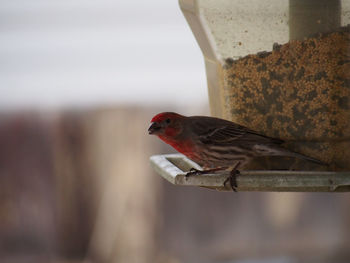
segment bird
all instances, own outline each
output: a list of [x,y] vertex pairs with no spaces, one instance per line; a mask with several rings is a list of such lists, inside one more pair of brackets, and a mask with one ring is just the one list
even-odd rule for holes
[[250,162],[253,158],[263,156],[282,156],[298,158],[312,162],[321,165],[328,165],[320,160],[289,150],[281,145],[285,142],[278,138],[273,138],[259,133],[242,125],[227,120],[214,117],[202,116],[192,116],[188,117],[174,112],[163,112],[154,116],[148,129],[148,134],[155,135],[184,155],[201,166],[204,170],[197,170],[192,168],[185,176],[210,173],[222,170],[230,170],[230,176],[224,181],[224,187],[229,180],[232,189],[235,191],[237,187],[236,175],[240,173],[239,169],[243,167]]

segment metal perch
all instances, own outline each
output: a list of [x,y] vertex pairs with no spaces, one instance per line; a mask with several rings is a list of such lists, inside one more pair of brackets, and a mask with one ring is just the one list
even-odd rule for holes
[[[350,192],[350,172],[291,171],[268,170],[246,171],[242,170],[237,177],[237,191],[261,191],[284,192]],[[165,155],[156,155],[149,158],[155,171],[171,183],[176,185],[193,186],[197,186],[214,189],[221,191],[233,191],[228,183],[225,187],[224,182],[229,175],[227,171],[213,174],[195,175],[188,177],[184,176],[192,167],[201,171],[201,167],[181,154],[169,154]]]

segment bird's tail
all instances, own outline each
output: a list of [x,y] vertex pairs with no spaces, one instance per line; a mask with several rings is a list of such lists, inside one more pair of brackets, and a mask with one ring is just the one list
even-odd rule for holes
[[305,160],[321,165],[325,166],[329,166],[330,165],[326,163],[315,158],[310,157],[302,154],[290,151],[291,155],[291,157],[294,157]]
[[315,158],[310,157],[281,147],[277,146],[271,146],[255,145],[254,150],[258,152],[262,155],[269,156],[283,156],[292,157],[312,162],[321,165],[325,166],[329,166],[330,165],[326,163]]

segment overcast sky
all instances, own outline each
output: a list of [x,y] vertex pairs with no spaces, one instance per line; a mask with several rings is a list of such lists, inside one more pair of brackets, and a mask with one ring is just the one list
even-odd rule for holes
[[0,110],[26,107],[47,108],[101,105],[116,105],[122,103],[145,104],[149,105],[160,104],[203,103],[207,102],[207,90],[203,56],[186,21],[181,12],[177,0],[122,1],[94,0],[1,0],[0,9],[0,95]]

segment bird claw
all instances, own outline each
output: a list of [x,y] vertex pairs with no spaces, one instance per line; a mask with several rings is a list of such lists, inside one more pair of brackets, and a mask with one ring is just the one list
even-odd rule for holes
[[237,192],[237,180],[236,176],[241,173],[240,172],[240,171],[236,169],[234,169],[230,172],[230,176],[228,176],[224,182],[224,187],[226,187],[226,184],[229,180],[231,188],[235,192]]
[[195,175],[199,175],[203,172],[194,168],[191,168],[190,171],[185,174],[185,177],[188,178],[190,176]]
[[207,174],[214,173],[218,171],[220,171],[226,169],[222,167],[218,167],[216,168],[205,170],[198,170],[194,168],[191,168],[190,171],[185,174],[185,176],[186,178],[192,175],[202,175]]

